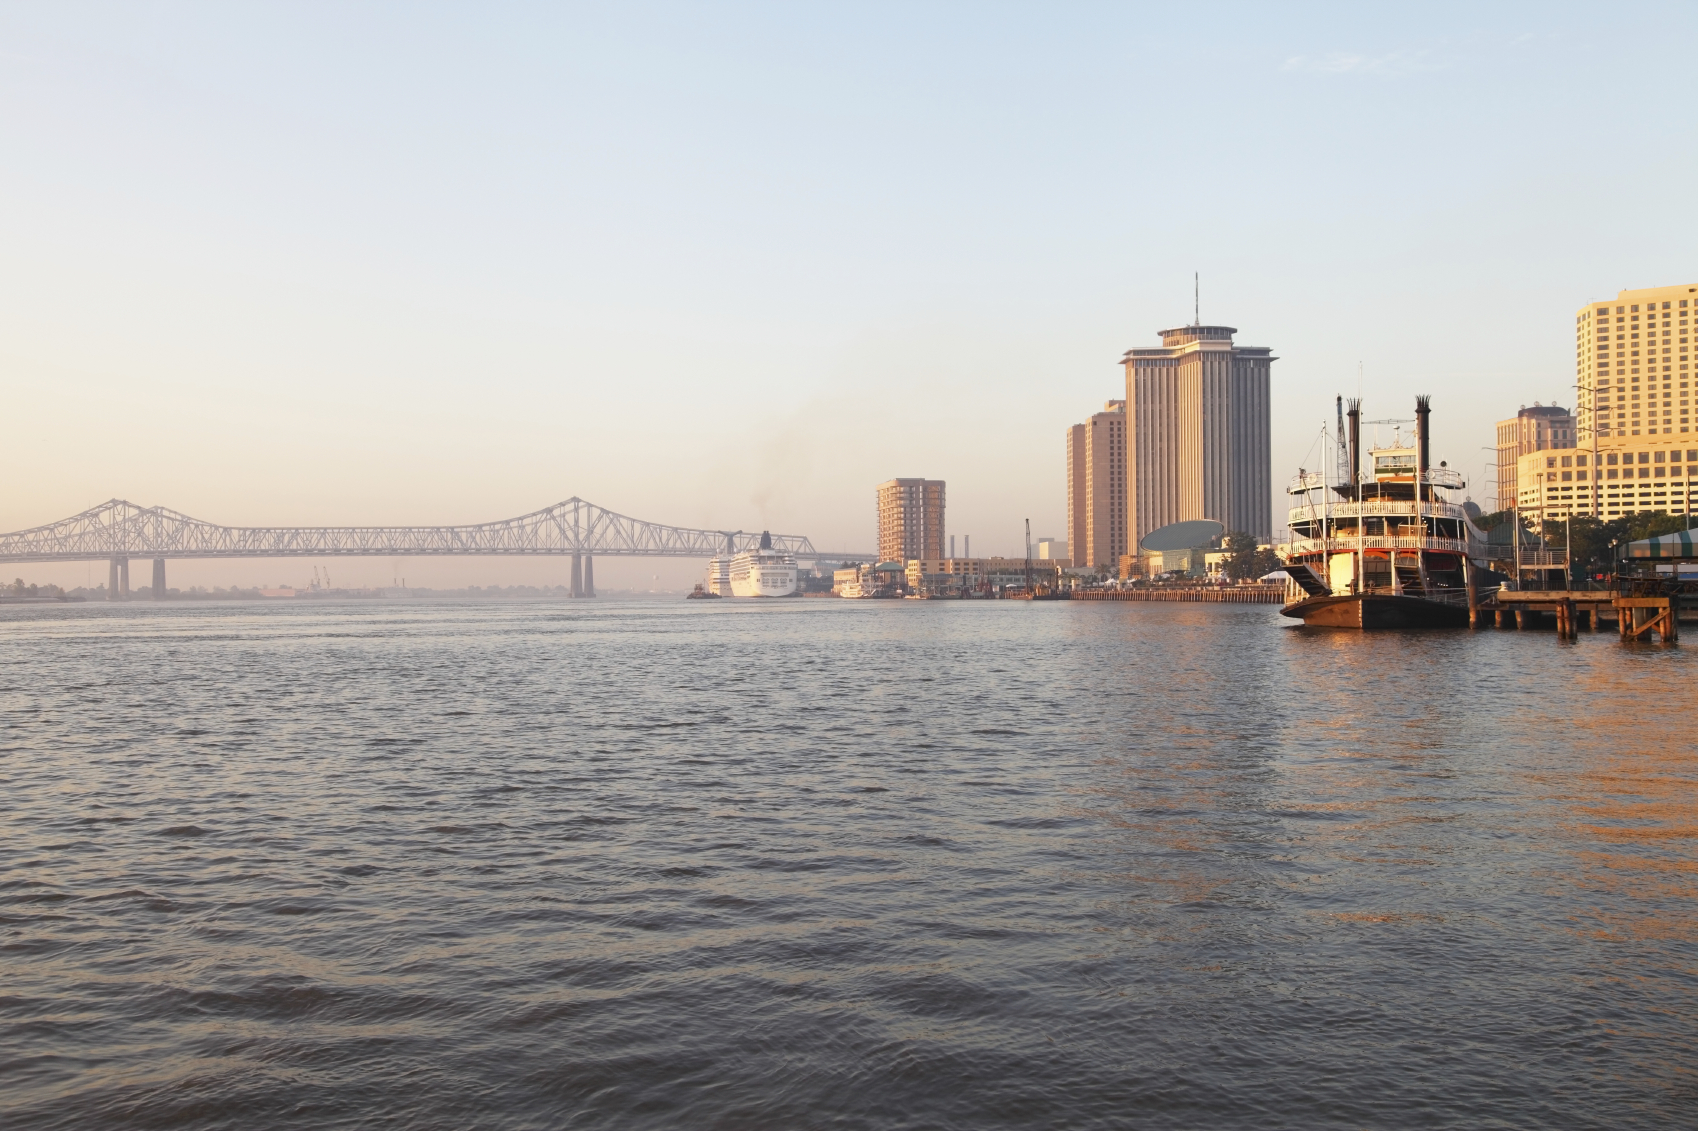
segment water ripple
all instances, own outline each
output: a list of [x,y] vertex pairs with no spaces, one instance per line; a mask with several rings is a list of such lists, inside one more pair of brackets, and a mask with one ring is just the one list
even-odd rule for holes
[[1686,738],[1694,666],[1687,650],[1513,633],[1364,636],[1289,628],[1263,606],[599,602],[595,603],[6,607],[0,620],[0,1119],[7,1128],[719,1128],[1688,1127],[1698,1106],[1693,1042],[1698,1033],[1698,777]]

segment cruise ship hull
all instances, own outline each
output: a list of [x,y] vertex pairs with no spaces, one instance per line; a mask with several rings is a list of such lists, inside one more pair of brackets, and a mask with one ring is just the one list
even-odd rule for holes
[[732,595],[741,598],[771,598],[797,596],[798,592],[798,566],[794,556],[771,548],[769,537],[763,533],[761,546],[757,549],[738,554],[729,560],[728,578]]

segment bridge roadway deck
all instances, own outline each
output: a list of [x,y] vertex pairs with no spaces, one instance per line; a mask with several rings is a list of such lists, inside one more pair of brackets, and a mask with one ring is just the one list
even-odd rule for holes
[[755,549],[766,536],[774,549],[805,559],[820,559],[807,536],[674,527],[629,518],[575,497],[530,514],[488,523],[451,526],[291,527],[238,527],[213,524],[161,507],[145,507],[115,499],[77,515],[45,526],[0,535],[0,562],[29,562],[151,559],[478,555],[635,556],[705,558]]

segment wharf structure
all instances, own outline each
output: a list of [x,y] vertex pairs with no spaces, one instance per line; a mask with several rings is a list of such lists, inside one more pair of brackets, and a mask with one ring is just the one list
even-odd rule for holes
[[1261,541],[1270,541],[1273,527],[1270,458],[1270,402],[1271,348],[1234,345],[1235,327],[1194,325],[1160,331],[1162,346],[1131,348],[1123,356],[1126,390],[1128,543],[1135,546],[1148,533],[1175,522],[1208,519],[1219,521],[1230,531],[1247,531]]
[[904,563],[894,561],[845,567],[834,572],[833,592],[840,597],[859,598],[886,597],[991,597],[1001,590],[1025,586],[1029,578],[1033,584],[1057,588],[1070,562],[1066,559],[987,558],[912,559]]

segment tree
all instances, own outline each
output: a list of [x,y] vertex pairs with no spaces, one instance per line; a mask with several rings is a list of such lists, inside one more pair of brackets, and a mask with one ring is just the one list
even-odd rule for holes
[[1571,519],[1550,519],[1542,524],[1541,533],[1547,544],[1556,549],[1570,549],[1571,575],[1581,577],[1612,573],[1621,544],[1684,530],[1689,524],[1687,517],[1660,511],[1638,513],[1607,521],[1588,516],[1575,516]]
[[1223,547],[1229,555],[1223,567],[1226,576],[1233,581],[1247,581],[1254,580],[1281,567],[1278,557],[1271,549],[1259,548],[1256,538],[1247,532],[1235,531],[1227,534]]
[[1482,514],[1473,520],[1475,526],[1481,530],[1488,532],[1498,526],[1508,523],[1513,519],[1515,512],[1511,509],[1506,509],[1489,513]]

